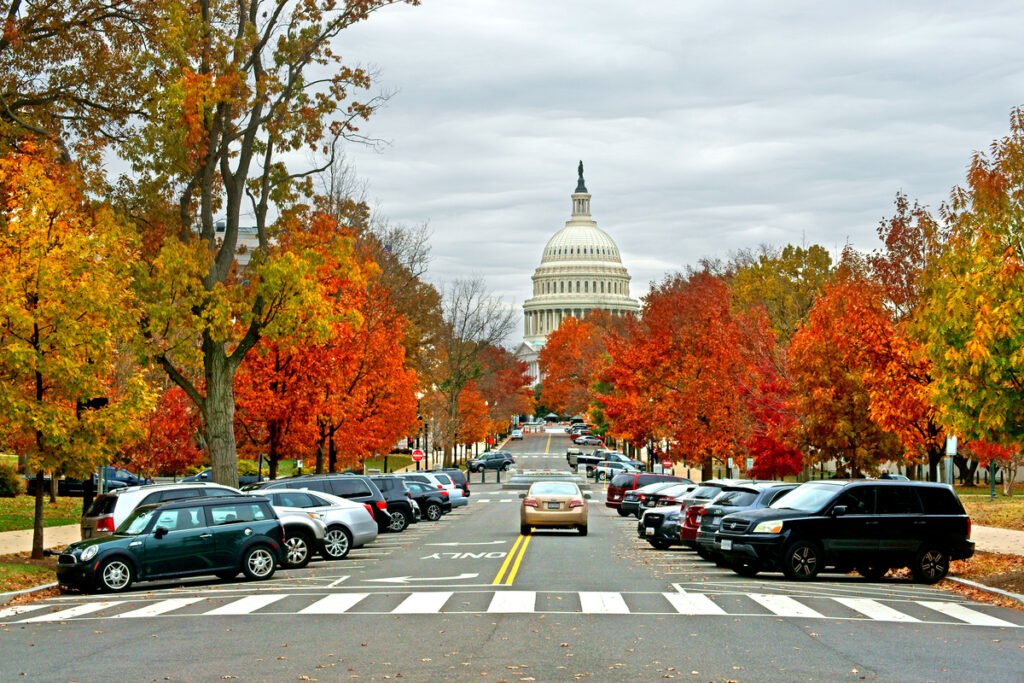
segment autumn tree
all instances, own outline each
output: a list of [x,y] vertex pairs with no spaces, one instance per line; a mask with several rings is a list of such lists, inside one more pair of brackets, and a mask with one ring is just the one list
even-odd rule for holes
[[977,153],[972,160],[964,187],[954,188],[945,218],[953,231],[936,267],[928,272],[929,295],[924,310],[925,351],[934,368],[933,396],[943,424],[964,441],[982,441],[1019,451],[1024,443],[1024,265],[1024,125],[1024,108],[1012,111],[1009,135],[993,142],[987,153]]
[[482,371],[475,383],[478,390],[487,407],[489,425],[483,435],[501,431],[509,424],[512,416],[517,415],[531,414],[533,410],[533,390],[530,386],[527,364],[517,359],[513,353],[501,346],[490,346],[482,350],[480,357]]
[[180,476],[186,473],[187,469],[202,462],[203,452],[198,443],[200,431],[200,420],[196,408],[180,387],[170,386],[161,393],[154,407],[137,418],[141,425],[139,438],[123,446],[118,455],[118,461],[136,471],[142,479],[160,474]]
[[80,180],[70,165],[57,163],[55,151],[24,140],[0,161],[0,289],[0,427],[19,447],[24,462],[37,476],[32,557],[43,556],[43,471],[62,471],[73,476],[88,477],[99,462],[111,456],[130,435],[135,415],[147,409],[151,398],[141,377],[133,374],[120,380],[114,370],[119,353],[118,343],[132,336],[138,310],[126,287],[134,255],[131,239],[108,207],[94,207],[82,196]]

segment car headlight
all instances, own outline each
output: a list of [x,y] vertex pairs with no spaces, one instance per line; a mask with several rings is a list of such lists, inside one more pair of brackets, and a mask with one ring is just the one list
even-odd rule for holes
[[776,534],[781,532],[783,528],[783,521],[779,520],[769,520],[757,524],[753,530],[753,533],[763,533]]
[[88,561],[97,555],[99,549],[99,545],[92,545],[88,547],[81,553],[80,558],[83,561]]

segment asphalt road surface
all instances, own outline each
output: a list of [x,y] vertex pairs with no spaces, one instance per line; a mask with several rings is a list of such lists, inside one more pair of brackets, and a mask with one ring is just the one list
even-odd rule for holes
[[[874,582],[834,574],[810,584],[788,582],[776,574],[744,580],[699,559],[690,551],[656,551],[636,537],[636,522],[605,508],[603,486],[593,489],[588,536],[559,530],[519,537],[517,493],[499,488],[491,471],[484,486],[472,475],[470,504],[436,523],[422,522],[401,534],[387,534],[339,563],[316,560],[302,571],[279,571],[271,582],[223,582],[201,579],[169,584],[141,584],[125,595],[68,595],[16,608],[0,608],[0,680],[88,681],[339,680],[470,681],[601,681],[681,679],[703,681],[1024,680],[1024,612],[974,603],[946,591],[893,580]],[[565,468],[565,435],[532,434],[511,445],[520,468]]]

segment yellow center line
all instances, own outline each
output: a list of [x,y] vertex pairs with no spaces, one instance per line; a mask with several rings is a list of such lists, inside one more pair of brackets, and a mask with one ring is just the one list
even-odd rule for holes
[[502,577],[512,560],[520,543],[523,541],[524,536],[520,535],[517,539],[509,552],[498,573],[492,583],[492,585],[497,585],[501,583]]
[[548,454],[550,446],[552,435],[548,435],[548,437],[545,449],[545,454]]
[[521,546],[517,557],[509,573],[505,582],[505,585],[512,585],[515,577],[516,577],[520,564],[525,554],[526,549],[531,539],[531,536],[526,536],[525,541]]

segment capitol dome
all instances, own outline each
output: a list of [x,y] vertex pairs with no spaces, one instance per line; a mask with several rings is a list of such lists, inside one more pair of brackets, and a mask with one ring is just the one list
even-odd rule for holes
[[619,250],[613,239],[597,225],[590,215],[590,195],[585,187],[582,162],[580,162],[578,184],[572,197],[572,215],[563,228],[550,239],[544,248],[540,265],[533,275],[533,296],[524,303],[525,324],[524,337],[525,343],[539,351],[548,334],[558,328],[561,321],[567,317],[583,318],[593,310],[604,310],[616,315],[638,312],[640,307],[637,301],[629,296],[630,275],[622,263]]

